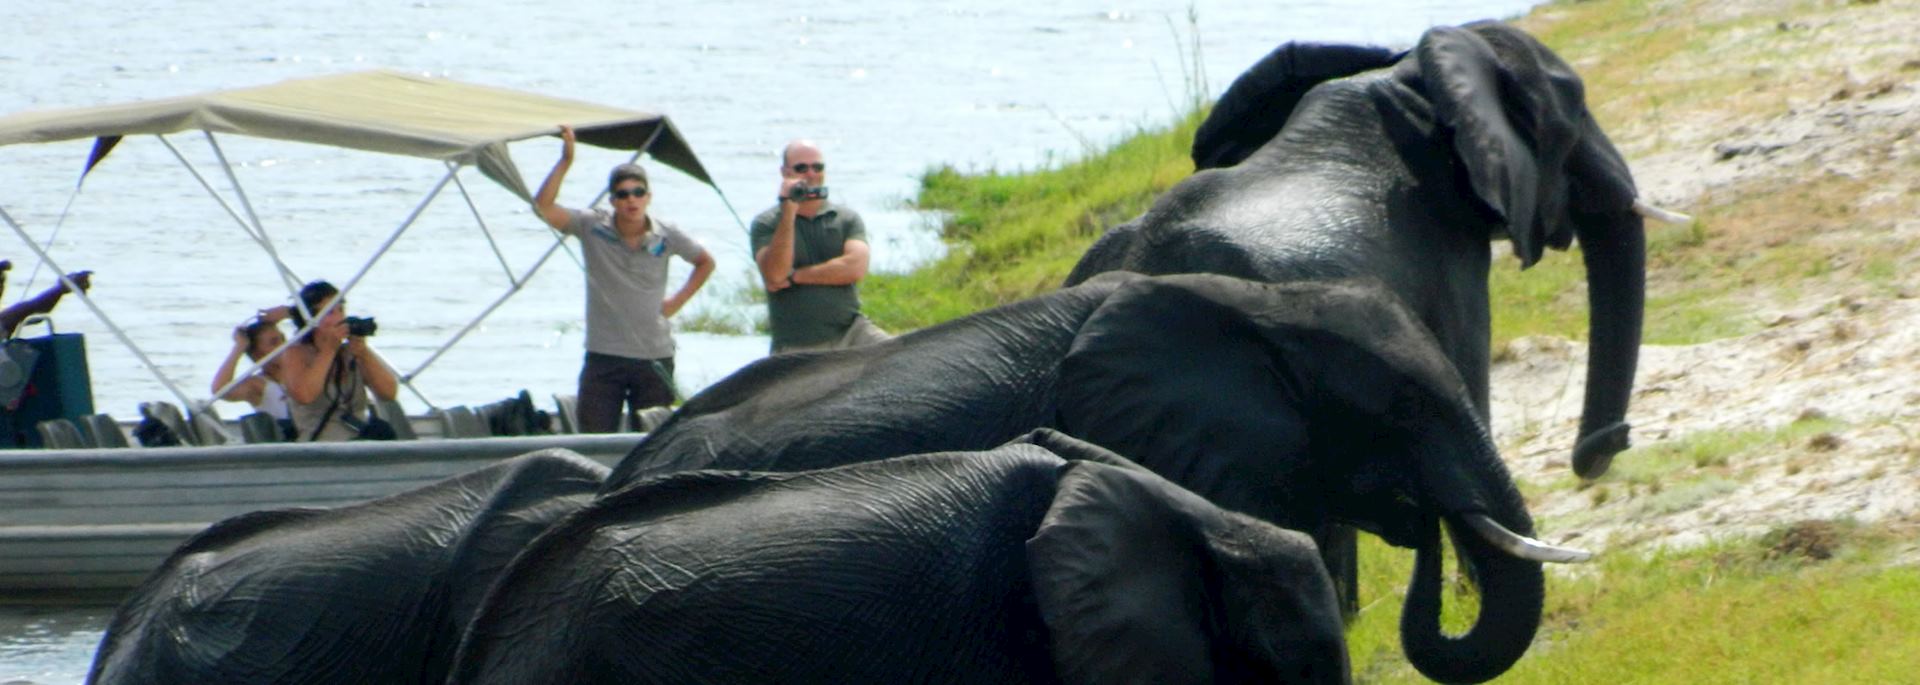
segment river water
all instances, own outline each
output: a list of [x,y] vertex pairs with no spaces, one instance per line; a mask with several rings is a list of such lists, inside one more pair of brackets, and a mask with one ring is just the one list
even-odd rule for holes
[[[669,114],[726,196],[654,164],[655,214],[676,221],[711,249],[719,264],[714,278],[683,315],[746,323],[761,312],[741,295],[753,283],[743,227],[775,191],[779,148],[790,138],[811,137],[827,152],[833,196],[865,216],[877,271],[902,271],[941,254],[937,220],[907,207],[922,172],[944,163],[965,170],[1025,170],[1073,159],[1134,131],[1168,122],[1195,88],[1215,96],[1242,70],[1281,42],[1299,39],[1407,46],[1428,26],[1519,13],[1527,0],[1379,0],[1360,12],[1347,3],[1305,0],[1245,3],[1144,0],[979,1],[967,3],[768,2],[620,3],[592,0],[516,10],[515,4],[441,0],[173,3],[158,11],[92,0],[9,6],[0,57],[0,113],[134,101],[380,67]],[[205,398],[210,374],[230,343],[226,332],[256,308],[287,302],[287,291],[266,256],[155,137],[128,138],[73,194],[90,141],[0,147],[0,204],[66,270],[94,270],[92,299],[172,384],[162,383],[83,303],[71,298],[55,312],[53,329],[86,334],[96,409],[129,418],[141,400]],[[422,371],[401,399],[410,409],[489,402],[526,388],[542,401],[573,390],[582,350],[580,267],[567,252],[549,261],[480,326],[422,370],[432,354],[528,271],[553,238],[514,196],[469,170],[460,177],[492,234],[489,240],[455,191],[435,199],[348,297],[354,314],[378,317],[377,347],[402,372]],[[217,141],[274,244],[298,278],[346,282],[422,200],[444,170],[431,161],[225,136]],[[82,678],[108,611],[0,607],[0,681],[77,682]],[[680,332],[677,368],[682,391],[692,394],[766,352],[764,336]],[[590,202],[619,153],[583,146],[560,200],[574,206]],[[8,302],[50,285],[51,274],[8,229],[0,253],[16,264],[6,282]],[[233,202],[211,147],[200,133],[166,139]],[[513,145],[523,178],[536,187],[559,152],[556,138]]]

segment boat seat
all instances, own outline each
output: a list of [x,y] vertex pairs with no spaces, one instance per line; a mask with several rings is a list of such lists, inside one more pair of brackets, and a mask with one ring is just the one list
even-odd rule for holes
[[484,420],[469,407],[463,405],[443,408],[438,412],[444,424],[446,436],[450,438],[473,438],[490,436],[490,432]]
[[557,393],[552,396],[556,404],[557,432],[567,434],[575,434],[579,433],[576,410],[577,399],[575,395]]
[[387,400],[374,398],[373,411],[375,415],[389,423],[393,428],[396,440],[416,440],[418,436],[403,408],[397,400]]
[[39,422],[36,427],[44,448],[51,449],[76,449],[94,446],[71,420],[63,418],[57,418]]
[[108,414],[100,413],[86,416],[81,419],[79,425],[89,436],[93,445],[102,448],[126,448],[130,446],[129,440],[116,421]]
[[188,422],[196,437],[200,446],[214,446],[240,442],[240,438],[227,430],[210,402],[194,408],[188,415]]
[[269,414],[262,412],[255,412],[242,416],[238,421],[241,431],[241,438],[246,443],[272,443],[285,442],[285,436],[276,418]]
[[177,406],[165,401],[152,401],[139,403],[139,411],[143,418],[159,424],[172,433],[181,445],[196,446],[200,444],[197,434],[189,428],[189,425]]

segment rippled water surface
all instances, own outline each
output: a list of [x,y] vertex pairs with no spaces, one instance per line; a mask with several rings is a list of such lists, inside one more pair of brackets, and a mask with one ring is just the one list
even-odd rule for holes
[[[387,68],[670,114],[727,198],[670,170],[656,167],[654,212],[678,222],[714,251],[720,269],[690,309],[715,318],[746,320],[757,310],[736,295],[750,283],[743,222],[769,204],[781,144],[794,137],[814,137],[827,151],[833,196],[865,215],[878,270],[903,270],[940,253],[931,220],[904,207],[923,171],[935,165],[1008,170],[1059,162],[1171,117],[1193,80],[1192,11],[1209,95],[1282,41],[1300,39],[1407,45],[1428,25],[1510,15],[1532,4],[1518,0],[1380,0],[1362,12],[1337,2],[1191,3],[1181,0],[930,3],[809,2],[553,3],[528,11],[505,2],[314,0],[302,3],[178,2],[156,12],[95,0],[9,6],[0,58],[0,116],[33,109],[110,104],[362,69]],[[187,398],[205,397],[210,374],[230,343],[225,332],[254,309],[286,301],[287,292],[261,251],[155,137],[126,140],[73,197],[88,141],[0,147],[0,205],[67,270],[93,269],[95,301]],[[498,256],[455,189],[434,201],[349,297],[354,313],[378,317],[377,347],[402,371],[413,371],[531,267],[552,237],[519,201],[475,172],[459,177],[486,219]],[[218,142],[279,251],[299,277],[346,281],[422,200],[444,170],[431,161],[223,136]],[[486,403],[525,388],[541,399],[573,391],[582,349],[582,280],[577,262],[564,255],[551,260],[481,326],[420,374],[408,406]],[[0,608],[0,680],[81,681],[106,611]],[[56,329],[86,333],[97,409],[128,418],[143,399],[172,399],[171,392],[77,300],[57,311]],[[682,389],[691,394],[765,353],[764,337],[682,333],[677,361]],[[564,205],[587,203],[622,154],[584,147],[560,199]],[[49,285],[49,272],[10,234],[0,252],[17,265],[6,282],[8,302]],[[556,139],[518,143],[511,150],[529,184],[537,186],[559,151]],[[211,147],[199,133],[167,138],[218,189],[228,189]]]

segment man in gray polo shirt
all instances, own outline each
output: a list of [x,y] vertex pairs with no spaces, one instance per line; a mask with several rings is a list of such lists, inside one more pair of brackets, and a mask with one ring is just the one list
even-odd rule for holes
[[[670,223],[649,215],[650,189],[645,170],[634,163],[614,167],[608,181],[613,211],[569,209],[556,204],[559,189],[572,161],[576,142],[571,126],[561,126],[564,152],[535,197],[535,210],[556,231],[577,237],[586,261],[586,356],[580,376],[576,411],[581,432],[600,433],[616,431],[623,403],[631,412],[672,403],[675,395],[672,383],[674,344],[667,319],[677,313],[705,282],[715,267],[712,256],[696,241]],[[693,264],[693,272],[679,290],[668,298],[665,293],[670,255]]]
[[773,353],[818,349],[834,349],[870,344],[891,337],[861,314],[857,283],[867,274],[869,248],[859,214],[822,196],[810,196],[795,189],[825,189],[825,164],[819,147],[808,140],[794,140],[783,150],[778,204],[754,218],[750,234],[752,251],[767,291]]

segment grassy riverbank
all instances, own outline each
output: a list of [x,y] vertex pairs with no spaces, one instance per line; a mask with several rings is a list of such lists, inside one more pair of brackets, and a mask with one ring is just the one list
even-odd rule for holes
[[[1635,415],[1638,445],[1600,483],[1582,484],[1565,473],[1571,417],[1522,400],[1495,412],[1497,435],[1547,538],[1603,550],[1602,562],[1550,576],[1547,616],[1537,643],[1504,682],[1907,682],[1920,647],[1920,439],[1907,426],[1920,414],[1920,395],[1912,387],[1920,337],[1912,334],[1920,279],[1920,47],[1920,6],[1883,0],[1796,1],[1594,0],[1549,3],[1519,21],[1582,73],[1596,118],[1633,165],[1643,197],[1697,217],[1689,226],[1649,225],[1649,310]],[[926,175],[918,206],[948,213],[949,256],[911,274],[875,276],[862,290],[870,313],[890,330],[913,329],[1054,289],[1086,247],[1107,228],[1139,214],[1153,198],[1191,172],[1186,153],[1198,116],[1135,136],[1083,161],[1033,172],[965,174],[942,168]],[[1508,257],[1496,261],[1492,282],[1497,395],[1519,386],[1557,384],[1572,397],[1585,331],[1585,273],[1576,253],[1554,253],[1525,273]],[[1369,542],[1362,593],[1366,608],[1348,636],[1359,683],[1421,682],[1399,653],[1396,623],[1412,555]]]

